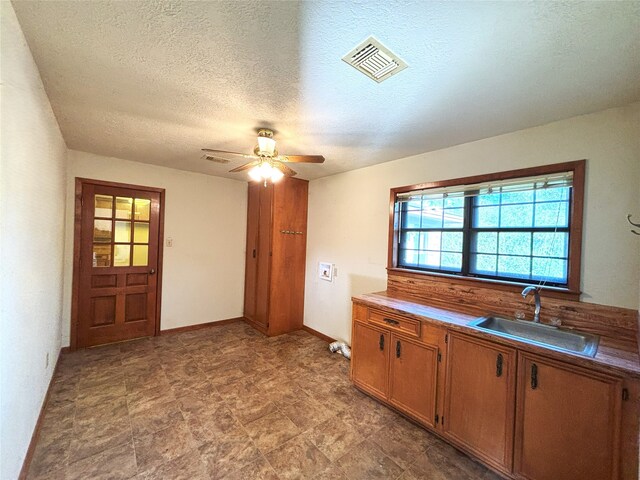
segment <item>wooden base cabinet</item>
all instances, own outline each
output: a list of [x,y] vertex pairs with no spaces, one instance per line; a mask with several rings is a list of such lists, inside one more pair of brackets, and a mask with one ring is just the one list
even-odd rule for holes
[[498,470],[507,473],[511,471],[512,462],[513,431],[515,408],[516,350],[455,333],[449,333],[449,344],[443,425],[444,435]]
[[537,355],[521,352],[519,356],[514,471],[518,478],[537,480],[582,480],[586,479],[613,480],[619,478],[618,465],[622,381],[618,378],[547,359]]
[[308,181],[286,177],[274,184],[268,183],[265,187],[262,183],[250,182],[248,189],[247,241],[246,247],[244,317],[250,324],[267,335],[276,335],[302,329],[303,321],[306,245]]
[[402,412],[423,424],[433,428],[435,424],[437,402],[438,368],[441,358],[440,347],[436,342],[439,337],[444,343],[445,331],[434,327],[424,328],[421,337],[420,326],[410,320],[376,311],[369,311],[354,306],[354,316],[352,336],[352,355],[351,372],[352,380],[359,388],[393,406]]

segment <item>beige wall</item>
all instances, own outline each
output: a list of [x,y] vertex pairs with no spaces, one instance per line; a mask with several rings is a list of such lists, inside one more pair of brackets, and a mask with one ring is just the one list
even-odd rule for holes
[[1,28],[0,125],[0,280],[0,479],[13,479],[18,477],[60,349],[61,339],[61,317],[64,228],[66,147],[42,84],[40,77],[10,2],[4,1],[0,3]]
[[[640,220],[640,102],[625,107],[577,117],[541,126],[316,180],[310,183],[307,271],[305,302],[305,324],[332,337],[350,339],[350,296],[357,294],[385,289],[389,201],[389,188],[400,186],[587,158],[586,198],[584,214],[582,281],[582,301],[638,309],[638,287],[640,280],[640,240],[630,232],[625,216],[632,212]],[[320,260],[335,263],[339,273],[333,284],[317,279],[317,265]]]
[[[161,330],[237,317],[242,315],[243,305],[247,186],[245,182],[211,176],[70,150],[67,177],[67,202],[65,258],[63,345],[69,345],[73,239],[73,202],[76,177],[80,177],[164,188],[166,189],[164,266],[163,280]],[[173,247],[166,247],[166,238],[173,238]]]

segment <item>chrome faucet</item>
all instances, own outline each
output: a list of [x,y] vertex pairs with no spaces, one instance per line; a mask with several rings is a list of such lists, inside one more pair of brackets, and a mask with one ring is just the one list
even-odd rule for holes
[[536,323],[540,323],[540,312],[541,308],[540,293],[539,295],[540,288],[536,286],[527,286],[522,292],[522,297],[526,299],[529,293],[533,292],[535,302],[535,306],[533,322]]

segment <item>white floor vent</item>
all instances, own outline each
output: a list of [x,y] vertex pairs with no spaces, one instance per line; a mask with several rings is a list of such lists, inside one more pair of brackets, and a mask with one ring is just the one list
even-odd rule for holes
[[341,59],[374,80],[379,83],[400,72],[408,66],[405,62],[383,45],[376,39],[371,35]]

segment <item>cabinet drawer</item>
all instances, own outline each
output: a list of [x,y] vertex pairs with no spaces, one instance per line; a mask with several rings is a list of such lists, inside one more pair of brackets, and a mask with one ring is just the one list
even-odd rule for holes
[[420,321],[396,315],[390,314],[375,310],[369,309],[369,322],[375,324],[386,327],[391,330],[404,333],[416,337],[420,337],[421,325]]

